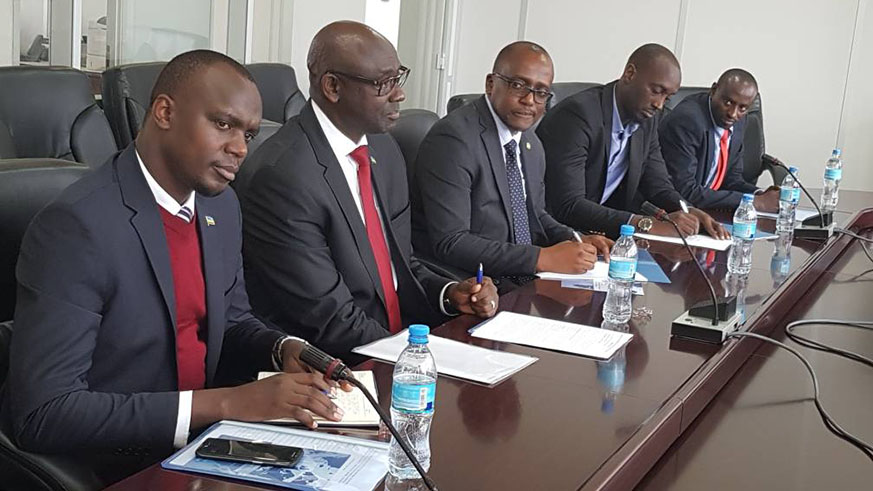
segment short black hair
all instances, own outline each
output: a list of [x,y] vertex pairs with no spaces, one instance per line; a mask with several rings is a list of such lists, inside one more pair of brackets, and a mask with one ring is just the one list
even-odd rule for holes
[[235,60],[221,53],[214,51],[201,49],[181,53],[169,61],[159,74],[151,93],[149,107],[153,104],[158,95],[163,94],[173,96],[176,90],[192,75],[202,69],[219,63],[223,63],[231,67],[240,75],[255,84],[255,81],[251,74],[245,67]]
[[677,68],[681,69],[679,61],[669,49],[657,43],[649,43],[641,46],[634,50],[627,61],[626,66],[632,64],[639,69],[646,68],[653,61],[660,58],[665,58]]
[[720,86],[726,83],[732,78],[736,78],[738,82],[745,84],[751,84],[757,89],[758,85],[756,80],[752,74],[745,70],[740,68],[731,68],[723,73],[718,79],[717,84]]
[[543,54],[547,58],[551,61],[551,57],[547,51],[541,45],[528,41],[517,41],[512,43],[511,43],[502,48],[495,59],[494,64],[492,68],[492,72],[499,73],[502,65],[508,57],[511,54],[516,50],[526,48],[531,51]]

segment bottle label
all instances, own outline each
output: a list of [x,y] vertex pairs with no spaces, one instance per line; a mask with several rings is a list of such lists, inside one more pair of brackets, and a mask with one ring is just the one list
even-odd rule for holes
[[779,196],[780,201],[784,201],[788,202],[793,200],[794,190],[788,187],[781,187],[780,190],[780,198]]
[[637,260],[630,260],[610,259],[608,274],[610,278],[621,280],[633,280],[635,276],[637,264]]
[[408,413],[432,413],[434,408],[435,391],[436,383],[424,384],[400,384],[395,382],[392,389],[392,407],[396,410]]
[[796,204],[799,202],[801,191],[799,187],[795,187],[793,190],[792,203]]
[[756,223],[738,223],[734,222],[732,228],[732,234],[736,237],[746,239],[750,239],[754,238],[756,231]]
[[835,169],[826,169],[825,171],[824,178],[827,180],[839,180],[841,179],[841,175],[842,169],[838,169],[834,168]]

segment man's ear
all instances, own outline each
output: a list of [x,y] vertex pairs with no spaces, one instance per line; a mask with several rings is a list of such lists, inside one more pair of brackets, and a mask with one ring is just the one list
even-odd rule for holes
[[637,67],[632,63],[628,63],[626,66],[621,78],[626,83],[630,83],[635,76],[637,71]]
[[155,123],[158,128],[165,130],[169,130],[172,125],[172,121],[175,114],[175,102],[169,95],[163,94],[159,94],[152,104],[149,116]]
[[336,103],[339,101],[341,94],[341,89],[338,76],[328,72],[321,77],[321,90],[324,97],[331,103]]
[[489,75],[486,75],[485,91],[486,95],[490,97],[492,90],[493,92],[494,82],[494,78],[492,74],[487,74]]

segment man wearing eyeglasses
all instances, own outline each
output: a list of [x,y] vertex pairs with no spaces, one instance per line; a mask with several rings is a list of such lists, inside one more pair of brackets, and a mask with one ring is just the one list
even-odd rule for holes
[[594,235],[575,240],[573,230],[554,219],[545,210],[544,184],[545,160],[542,146],[532,128],[542,115],[551,96],[553,65],[549,55],[540,45],[520,40],[502,48],[485,80],[485,96],[454,111],[434,125],[422,143],[416,161],[413,191],[414,244],[418,254],[428,255],[451,271],[472,271],[481,262],[486,272],[500,280],[501,290],[505,290],[506,282],[521,283],[537,272],[546,271],[580,273],[592,268],[598,253],[608,257],[612,241],[602,236]]
[[440,323],[446,315],[468,313],[490,318],[497,309],[497,290],[488,277],[479,285],[473,277],[459,283],[431,272],[411,255],[410,216],[405,164],[397,143],[385,132],[395,124],[404,95],[402,88],[409,70],[401,65],[392,44],[368,26],[354,22],[336,22],[325,27],[314,37],[307,60],[311,98],[299,116],[291,119],[248,159],[240,185],[247,283],[253,308],[265,322],[313,342],[335,356],[348,357],[350,349],[398,332],[411,323]]
[[608,84],[587,89],[565,99],[547,113],[536,131],[545,146],[547,164],[546,177],[546,195],[552,211],[558,219],[576,228],[601,231],[617,237],[621,224],[634,224],[638,230],[661,235],[675,235],[672,226],[640,214],[642,202],[648,201],[667,211],[685,235],[696,234],[702,228],[715,238],[728,238],[724,228],[704,211],[694,208],[682,212],[682,197],[673,186],[662,156],[658,136],[658,124],[665,101],[680,88],[681,70],[677,59],[666,47],[647,43],[631,54],[619,79]]

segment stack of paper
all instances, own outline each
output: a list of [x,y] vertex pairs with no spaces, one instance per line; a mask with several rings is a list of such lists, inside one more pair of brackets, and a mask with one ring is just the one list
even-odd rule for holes
[[[800,208],[796,208],[795,213],[795,219],[798,223],[810,217],[817,215],[819,213],[814,209]],[[759,218],[778,219],[778,213],[762,212],[758,210],[757,214]]]
[[[540,279],[566,281],[599,280],[608,278],[608,271],[609,267],[608,263],[602,261],[598,261],[594,264],[594,268],[584,273],[576,274],[549,272],[542,272],[536,274]],[[635,278],[635,282],[646,282],[647,278],[637,271]]]
[[631,334],[566,322],[503,311],[490,320],[483,323],[473,330],[472,336],[496,341],[513,343],[559,351],[605,360],[609,358],[632,338]]
[[[346,490],[351,489],[372,490],[387,474],[389,443],[380,442],[278,426],[228,421],[222,421],[212,426],[193,442],[162,462],[162,467],[169,470],[187,471],[238,479],[288,488],[312,490],[317,489]],[[302,459],[292,467],[281,467],[223,461],[196,457],[196,450],[206,438],[221,438],[246,441],[259,441],[300,448],[304,450]]]
[[[324,419],[319,416],[313,415],[314,420],[321,426],[378,426],[380,422],[379,416],[360,389],[355,388],[350,392],[336,389],[334,403],[343,410],[344,415],[342,420],[338,422]],[[353,371],[354,375],[369,391],[374,398],[378,400],[376,385],[372,371]],[[287,418],[282,419],[266,421],[270,423],[301,424],[298,420]],[[280,373],[278,372],[259,372],[258,380]]]
[[[706,235],[699,234],[686,237],[686,240],[691,247],[698,247],[712,249],[722,251],[727,250],[731,245],[732,241],[729,239],[716,239]],[[643,239],[654,241],[658,241],[682,245],[683,241],[678,237],[666,236],[643,233],[635,233],[634,236]]]
[[[439,374],[469,380],[488,385],[496,384],[535,362],[537,358],[530,356],[492,350],[436,336],[430,335],[428,339],[428,347],[434,357]],[[385,361],[395,363],[408,343],[408,329],[397,334],[353,349],[355,353]]]

